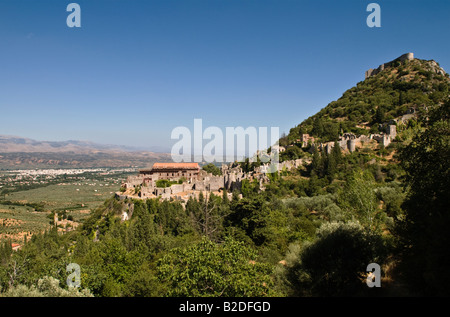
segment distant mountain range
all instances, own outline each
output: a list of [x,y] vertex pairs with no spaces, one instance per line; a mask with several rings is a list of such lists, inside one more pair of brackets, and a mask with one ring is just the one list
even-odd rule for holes
[[74,140],[62,141],[39,141],[23,137],[4,135],[0,135],[0,169],[31,168],[66,168],[70,167],[75,168],[100,167],[147,167],[158,161],[166,162],[170,160],[169,150],[162,147],[152,147],[146,150],[142,148],[118,145],[109,145],[99,144],[87,141],[78,141]]
[[0,153],[21,152],[29,153],[34,152],[74,152],[79,154],[84,153],[89,153],[101,151],[112,152],[122,151],[131,152],[140,152],[144,151],[162,153],[166,153],[170,152],[170,148],[159,147],[157,146],[146,148],[118,145],[102,144],[95,143],[88,141],[79,141],[75,140],[61,141],[39,141],[27,138],[7,135],[0,135]]

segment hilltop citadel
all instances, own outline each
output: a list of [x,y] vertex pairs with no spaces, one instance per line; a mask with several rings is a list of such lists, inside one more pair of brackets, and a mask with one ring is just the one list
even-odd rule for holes
[[[219,175],[214,175],[202,169],[198,163],[155,163],[151,169],[140,170],[138,175],[130,176],[122,185],[122,191],[116,194],[120,199],[133,198],[143,199],[156,198],[180,200],[184,205],[190,197],[198,197],[200,192],[221,194],[225,189],[229,196],[235,190],[240,190],[244,180],[258,183],[260,190],[264,190],[264,186],[270,181],[266,172],[269,164],[262,164],[249,172],[244,172],[240,164],[235,163],[222,164]],[[343,153],[352,153],[365,146],[378,147],[386,147],[397,138],[397,126],[404,124],[411,119],[417,116],[416,108],[413,106],[399,117],[380,124],[378,130],[383,132],[357,135],[353,133],[341,133],[336,141],[322,142],[317,138],[305,133],[301,134],[300,138],[285,147],[277,144],[271,147],[271,152],[277,151],[280,155],[290,147],[296,146],[305,151],[312,153],[316,150],[329,154],[337,144]],[[395,67],[398,63],[416,60],[413,53],[407,53],[387,63],[381,65],[375,69],[370,69],[365,72],[365,78],[367,79],[391,67]],[[285,171],[302,168],[311,162],[310,156],[294,160],[285,160],[277,164],[277,171]],[[429,61],[430,72],[445,75],[445,71],[434,61]],[[165,186],[160,185],[162,180],[166,181]]]
[[[225,189],[230,196],[234,190],[241,190],[242,181],[257,182],[260,189],[264,191],[264,186],[269,180],[266,172],[270,163],[262,164],[250,172],[244,172],[240,165],[236,163],[222,164],[221,169],[221,175],[214,175],[202,169],[198,163],[155,163],[151,169],[141,169],[137,175],[128,177],[122,185],[122,191],[116,195],[121,199],[132,198],[144,199],[155,198],[180,200],[184,205],[191,196],[197,198],[200,192],[220,194]],[[382,146],[387,146],[394,140],[397,134],[395,124],[388,124],[386,128],[386,133],[363,135],[358,136],[352,133],[343,133],[337,142],[316,143],[314,137],[304,134],[297,141],[299,146],[310,152],[315,149],[329,153],[337,143],[344,153],[353,153],[365,143],[375,142]],[[311,162],[311,158],[302,158],[300,159],[283,161],[276,165],[278,171],[297,169]],[[276,145],[272,147],[272,151],[284,152],[287,148]],[[167,182],[163,186],[161,181]],[[298,146],[292,144],[288,146]]]

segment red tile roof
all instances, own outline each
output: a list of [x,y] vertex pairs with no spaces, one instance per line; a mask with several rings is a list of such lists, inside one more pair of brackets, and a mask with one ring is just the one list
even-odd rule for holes
[[199,163],[154,163],[152,170],[156,170],[173,169],[198,169],[200,168],[198,164]]

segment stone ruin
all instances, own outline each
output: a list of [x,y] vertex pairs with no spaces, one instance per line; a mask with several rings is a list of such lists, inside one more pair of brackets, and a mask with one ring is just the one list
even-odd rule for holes
[[408,53],[404,54],[394,60],[390,62],[381,64],[378,68],[374,69],[370,69],[365,72],[365,79],[366,79],[379,73],[385,69],[392,66],[395,62],[402,62],[408,60],[414,60],[414,54],[412,53]]
[[[369,142],[373,139],[385,147],[389,145],[393,141],[397,135],[396,129],[396,125],[390,124],[385,127],[385,133],[373,134],[356,136],[355,134],[351,133],[345,133],[340,136],[337,143],[343,151],[347,151],[351,153],[356,151],[356,148],[361,147],[363,143]],[[326,151],[328,155],[331,153],[332,149],[335,145],[334,141],[323,143],[313,145],[317,146],[319,150]],[[315,149],[312,146],[311,150]]]
[[[254,169],[254,171],[246,173],[242,169],[238,164],[231,163],[221,165],[222,175],[214,175],[199,168],[198,176],[185,180],[180,184],[173,184],[168,187],[158,187],[156,181],[160,179],[165,179],[166,175],[162,176],[153,174],[151,180],[149,180],[148,174],[144,174],[142,169],[138,175],[133,176],[129,176],[122,186],[125,190],[125,192],[116,193],[116,197],[123,200],[127,198],[144,199],[156,198],[167,199],[174,199],[186,203],[191,196],[197,198],[200,192],[206,192],[220,194],[223,190],[227,191],[230,199],[233,191],[241,189],[243,180],[247,180],[251,182],[257,181],[261,190],[264,190],[264,185],[270,181],[266,173],[271,163],[264,164]],[[296,159],[298,160],[285,161],[275,165],[278,171],[288,170],[302,166],[304,159]],[[181,179],[181,177],[175,177],[171,180],[176,180]],[[123,215],[124,218],[130,215]]]
[[[212,192],[218,194],[223,190],[227,190],[229,196],[235,190],[240,190],[242,186],[242,181],[247,180],[251,182],[257,181],[261,190],[264,190],[264,186],[269,180],[267,173],[272,166],[270,163],[262,164],[251,172],[245,173],[238,164],[231,163],[221,165],[222,175],[214,175],[203,170],[198,165],[198,171],[187,179],[182,177],[183,173],[174,173],[169,177],[169,173],[160,173],[152,174],[150,178],[147,170],[141,170],[139,174],[134,176],[129,176],[122,186],[126,192],[116,194],[120,199],[131,198],[135,198],[146,199],[151,198],[174,199],[179,200],[185,203],[191,197],[198,197],[200,192]],[[357,136],[352,133],[345,133],[340,136],[337,143],[343,151],[353,152],[365,142],[369,142],[374,140],[386,147],[394,140],[397,134],[395,124],[387,124],[383,133]],[[277,171],[296,169],[302,166],[307,161],[304,159],[295,159],[281,162],[275,165]],[[329,154],[335,145],[335,141],[323,143],[310,143],[313,138],[306,135],[300,142],[306,141],[311,145],[310,151],[317,147],[320,151],[325,151]],[[168,179],[177,181],[183,179],[180,183],[173,184],[168,187],[157,187],[157,181],[161,179]]]

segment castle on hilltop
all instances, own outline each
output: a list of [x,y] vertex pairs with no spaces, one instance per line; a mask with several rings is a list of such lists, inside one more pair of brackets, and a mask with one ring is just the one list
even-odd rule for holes
[[395,62],[402,62],[408,60],[414,60],[414,54],[412,53],[407,53],[405,54],[404,54],[394,60],[387,63],[382,64],[376,69],[370,69],[365,72],[365,79],[366,79],[379,73],[385,69],[392,66]]

